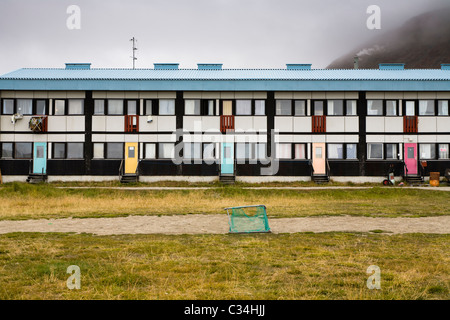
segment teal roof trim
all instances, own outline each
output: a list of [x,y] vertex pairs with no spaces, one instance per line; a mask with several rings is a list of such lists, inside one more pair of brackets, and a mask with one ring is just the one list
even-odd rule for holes
[[175,70],[131,69],[20,69],[10,73],[0,76],[0,90],[149,90],[180,90],[189,91],[195,90],[214,91],[221,90],[246,91],[250,90],[261,91],[286,91],[290,90],[309,91],[321,91],[326,90],[347,91],[356,90],[375,91],[379,90],[390,91],[450,91],[450,70],[434,69],[407,70],[351,69],[346,70],[326,69],[313,69],[309,70],[293,69],[229,69],[215,70],[181,69]]

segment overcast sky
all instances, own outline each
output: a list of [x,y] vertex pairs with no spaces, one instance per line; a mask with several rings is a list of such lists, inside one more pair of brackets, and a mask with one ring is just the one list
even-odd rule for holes
[[[244,0],[20,0],[0,0],[0,75],[24,67],[64,67],[65,62],[91,62],[93,68],[132,68],[130,39],[134,36],[138,41],[136,68],[153,68],[153,62],[180,62],[180,68],[195,68],[197,63],[223,63],[225,68],[284,68],[286,63],[312,63],[314,68],[324,68],[335,59],[370,38],[395,28],[413,16],[450,4],[448,0]],[[381,30],[369,30],[365,25],[369,16],[366,12],[368,5],[378,5],[381,10]],[[68,29],[67,20],[71,15],[66,12],[69,5],[77,5],[80,9],[80,29]]]

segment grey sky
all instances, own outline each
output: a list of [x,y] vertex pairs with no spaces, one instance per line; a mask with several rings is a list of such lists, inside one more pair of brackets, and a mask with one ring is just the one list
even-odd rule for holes
[[[195,68],[197,63],[223,63],[225,68],[284,68],[286,63],[312,63],[314,68],[324,68],[333,60],[370,38],[400,25],[412,16],[450,4],[447,0],[228,0],[0,0],[0,75],[23,67],[63,67],[65,62],[92,62],[92,67],[101,68],[108,67],[127,68],[132,66],[130,40],[134,35],[138,40],[138,46],[136,68],[152,68],[154,62],[178,62],[181,68]],[[370,30],[366,28],[367,7],[374,4],[381,8],[381,30]],[[68,6],[74,4],[81,8],[81,30],[69,30],[65,24],[69,16],[66,12]]]

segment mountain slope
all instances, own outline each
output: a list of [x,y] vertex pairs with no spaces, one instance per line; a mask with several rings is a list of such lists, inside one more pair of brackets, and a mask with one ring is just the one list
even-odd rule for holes
[[330,69],[344,69],[353,68],[353,62],[356,54],[359,58],[359,68],[364,69],[369,69],[378,68],[378,63],[406,63],[405,68],[413,69],[436,68],[440,68],[440,63],[450,63],[450,8],[434,11],[422,14],[409,20],[403,25],[397,29],[379,36],[369,42],[359,46],[347,54],[333,61],[327,68]]

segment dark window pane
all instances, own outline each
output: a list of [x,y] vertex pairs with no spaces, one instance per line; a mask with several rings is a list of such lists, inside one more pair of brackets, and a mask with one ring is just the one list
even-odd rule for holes
[[13,154],[13,143],[2,143],[2,155],[1,153],[2,158],[12,158]]
[[124,153],[123,144],[121,143],[108,143],[107,146],[107,158],[110,159],[123,159],[123,151]]
[[83,143],[67,143],[67,158],[70,159],[83,159]]
[[16,143],[15,146],[15,158],[20,159],[32,159],[32,143]]
[[55,143],[53,144],[53,148],[54,158],[57,159],[64,159],[65,157],[65,143]]

